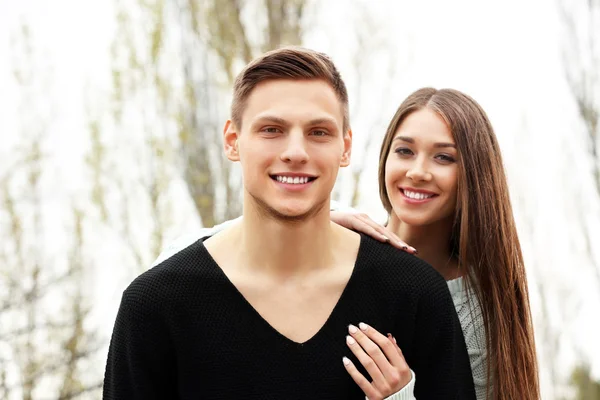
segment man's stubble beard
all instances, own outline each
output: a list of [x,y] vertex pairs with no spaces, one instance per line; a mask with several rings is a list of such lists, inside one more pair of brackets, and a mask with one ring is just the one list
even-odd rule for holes
[[316,204],[306,212],[299,215],[289,216],[291,215],[286,215],[278,211],[259,198],[248,192],[248,193],[254,201],[257,206],[257,210],[259,215],[267,219],[270,219],[286,223],[300,223],[309,220],[323,210],[328,200],[326,199]]

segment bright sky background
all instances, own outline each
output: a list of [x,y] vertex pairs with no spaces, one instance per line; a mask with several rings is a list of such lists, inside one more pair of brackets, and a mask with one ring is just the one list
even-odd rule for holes
[[[360,111],[352,116],[355,141],[354,157],[364,157],[363,142],[370,132],[378,136],[375,151],[367,155],[367,178],[363,180],[361,209],[379,220],[385,218],[378,196],[376,177],[378,144],[384,129],[373,132],[373,122],[386,123],[404,97],[417,88],[427,86],[456,88],[474,97],[488,113],[499,138],[508,172],[514,204],[524,199],[530,209],[515,205],[528,268],[535,316],[539,317],[540,304],[534,285],[541,279],[551,294],[550,309],[555,311],[553,325],[562,332],[560,357],[566,368],[582,353],[593,363],[595,375],[600,377],[600,346],[599,289],[591,277],[591,263],[585,256],[574,210],[583,206],[592,220],[600,221],[600,205],[593,197],[592,183],[582,137],[583,133],[564,76],[561,54],[563,36],[555,2],[546,0],[458,1],[431,0],[415,1],[371,0],[365,9],[353,8],[348,0],[322,1],[304,45],[329,53],[338,64],[351,90],[351,104],[360,96]],[[47,89],[50,100],[40,98],[21,112],[45,115],[50,124],[45,147],[56,167],[54,177],[47,183],[51,193],[47,199],[48,207],[58,210],[69,200],[79,201],[77,193],[85,186],[81,164],[87,141],[85,105],[91,93],[106,93],[110,88],[109,48],[114,30],[114,13],[112,2],[104,0],[0,0],[0,168],[0,177],[4,174],[14,145],[19,124],[18,93],[11,74],[11,39],[23,18],[32,28],[35,49],[41,55],[34,68],[50,77]],[[129,280],[119,280],[118,266],[103,262],[92,289],[96,295],[98,331],[107,338],[110,334],[120,294]],[[370,39],[381,47],[362,52],[371,67],[360,76],[364,84],[358,92],[351,59],[356,56],[355,35],[364,24],[366,9],[375,23]],[[189,220],[190,204],[183,204],[176,218],[181,228],[173,236],[198,227],[197,220]],[[532,215],[536,236],[532,239],[524,234],[526,212]],[[594,243],[600,243],[600,223],[596,223]],[[63,243],[55,238],[48,242],[59,251]],[[393,76],[387,73],[390,59],[395,59]],[[56,230],[64,229],[65,223],[56,218]],[[569,321],[563,319],[560,309],[566,309]],[[109,245],[99,235],[98,246]]]

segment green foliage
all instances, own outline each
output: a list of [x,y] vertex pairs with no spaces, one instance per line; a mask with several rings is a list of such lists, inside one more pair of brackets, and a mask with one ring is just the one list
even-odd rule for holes
[[600,400],[600,381],[593,378],[591,375],[590,365],[583,364],[576,367],[572,372],[570,382],[575,391],[575,395],[574,400]]

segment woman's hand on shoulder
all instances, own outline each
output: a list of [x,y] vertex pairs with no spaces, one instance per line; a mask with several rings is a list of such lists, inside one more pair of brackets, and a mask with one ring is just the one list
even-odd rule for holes
[[410,246],[402,240],[390,230],[372,220],[367,214],[361,213],[351,213],[336,211],[331,211],[330,216],[332,221],[348,229],[366,234],[380,241],[389,243],[397,248],[412,254],[417,254],[417,250]]

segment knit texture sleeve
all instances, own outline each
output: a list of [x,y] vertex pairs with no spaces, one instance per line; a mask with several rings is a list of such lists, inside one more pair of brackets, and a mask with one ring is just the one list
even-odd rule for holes
[[466,344],[476,392],[477,396],[477,400],[486,400],[486,391],[489,389],[491,394],[492,383],[487,378],[488,355],[486,344],[486,332],[483,319],[481,307],[473,291],[467,292],[463,278],[459,278],[448,282],[448,286],[452,296],[454,304],[464,336]]
[[418,352],[417,365],[410,365],[420,377],[415,386],[415,398],[420,399],[475,399],[475,394],[468,356],[459,321],[447,285],[443,279],[437,279],[429,282],[420,299],[419,310],[416,323],[417,329],[413,351]]
[[175,391],[175,366],[172,358],[174,353],[169,344],[168,332],[157,310],[151,304],[157,300],[147,297],[147,287],[136,285],[136,281],[124,292],[114,327],[107,360],[103,390],[103,400],[110,400],[147,400],[173,398]]

